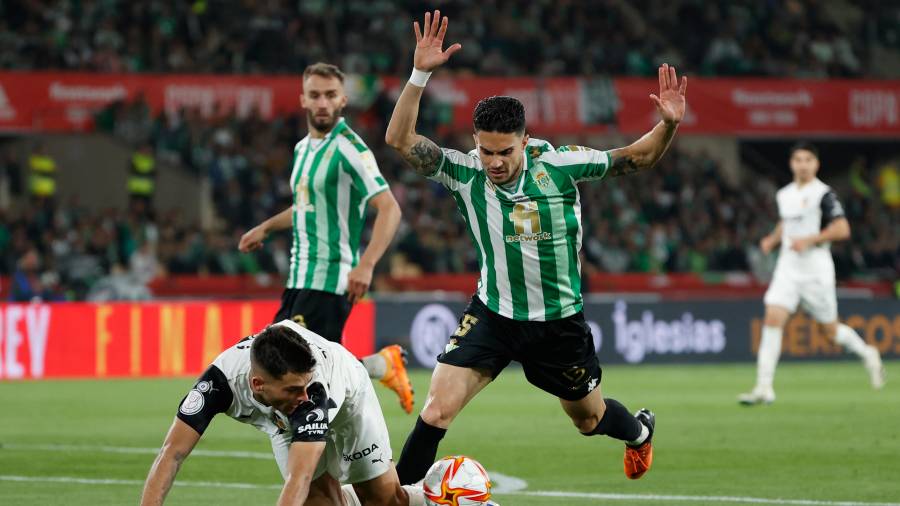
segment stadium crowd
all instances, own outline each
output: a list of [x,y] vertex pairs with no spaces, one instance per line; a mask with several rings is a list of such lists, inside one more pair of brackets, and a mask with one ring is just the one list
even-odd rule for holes
[[440,8],[453,19],[455,37],[464,47],[451,63],[450,70],[488,75],[564,75],[583,74],[652,75],[663,60],[698,75],[761,75],[805,77],[897,76],[898,69],[887,65],[878,57],[880,48],[900,48],[900,4],[875,0],[828,2],[817,0],[759,1],[755,0],[603,1],[541,0],[522,2],[511,0],[465,0],[407,1],[335,0],[210,2],[206,0],[127,2],[119,0],[52,1],[38,2],[20,0],[0,3],[0,69],[72,69],[107,72],[299,73],[307,64],[324,59],[338,64],[348,72],[402,74],[409,70],[411,21],[428,8]]
[[[3,214],[0,223],[0,275],[11,277],[13,299],[103,299],[112,291],[131,298],[149,296],[144,285],[155,276],[171,273],[249,274],[268,273],[282,276],[288,269],[289,236],[276,234],[265,248],[251,255],[240,254],[235,247],[242,232],[291,204],[287,176],[292,146],[306,129],[301,115],[264,122],[254,115],[241,119],[230,114],[204,119],[188,110],[177,116],[152,118],[142,104],[114,104],[98,115],[97,126],[137,144],[150,143],[158,157],[181,165],[210,180],[217,216],[216,225],[205,231],[175,211],[147,212],[133,208],[127,213],[111,209],[92,214],[77,202],[64,202],[53,210],[30,205],[22,215]],[[693,272],[750,271],[765,277],[773,258],[761,256],[756,243],[776,222],[774,191],[788,179],[785,172],[778,182],[762,173],[753,173],[754,184],[736,187],[721,177],[721,169],[712,157],[674,148],[651,173],[582,186],[585,271],[590,272]],[[454,204],[442,187],[412,173],[382,141],[384,115],[379,114],[377,105],[368,111],[349,111],[351,123],[369,143],[403,211],[403,223],[391,250],[379,267],[380,273],[398,276],[477,270],[477,259]],[[900,177],[894,164],[873,165],[860,162],[843,181],[829,181],[838,187],[853,227],[854,241],[834,246],[839,276],[867,274],[892,279],[900,272],[900,203],[881,196],[885,174]],[[424,126],[440,144],[470,150],[470,135],[440,136],[426,119]],[[15,156],[6,156],[1,173],[9,177],[18,170]]]
[[[663,60],[695,74],[814,77],[899,77],[899,69],[877,58],[879,51],[900,49],[900,4],[866,0],[824,2],[816,0],[754,1],[659,0],[578,2],[569,0],[540,0],[526,3],[509,0],[410,2],[347,0],[272,1],[256,2],[59,0],[0,2],[0,69],[55,69],[116,72],[298,73],[311,61],[332,60],[349,73],[406,74],[411,56],[410,22],[428,7],[439,7],[453,18],[454,38],[464,45],[449,67],[451,72],[485,75],[651,75]],[[154,117],[141,97],[131,103],[114,102],[94,118],[96,127],[170,165],[178,165],[209,181],[217,219],[212,227],[202,228],[175,211],[147,209],[89,211],[77,202],[57,202],[55,206],[33,205],[14,211],[0,204],[0,275],[9,280],[11,299],[102,299],[114,292],[132,298],[147,297],[146,282],[165,273],[284,274],[288,267],[289,236],[275,235],[267,248],[245,256],[235,249],[241,233],[291,203],[287,175],[293,144],[306,133],[305,119],[301,114],[265,121],[255,114],[240,118],[225,109],[203,118],[195,109]],[[753,172],[754,184],[737,187],[723,178],[716,160],[708,155],[674,149],[652,173],[582,187],[586,272],[682,272],[751,271],[763,277],[773,259],[762,257],[755,244],[776,222],[774,191],[788,176],[775,181],[761,170]],[[441,186],[416,176],[381,140],[394,102],[383,93],[365,110],[347,110],[351,125],[368,141],[404,212],[404,220],[390,252],[377,269],[391,275],[475,271],[478,261],[454,204]],[[886,180],[900,180],[900,169],[881,160],[860,161],[843,181],[835,181],[853,227],[853,241],[834,246],[839,276],[861,275],[895,280],[900,273],[900,198],[883,195]],[[418,127],[441,145],[469,150],[470,134],[440,134],[441,111],[424,101]],[[8,152],[0,160],[0,181],[24,199],[25,154]]]

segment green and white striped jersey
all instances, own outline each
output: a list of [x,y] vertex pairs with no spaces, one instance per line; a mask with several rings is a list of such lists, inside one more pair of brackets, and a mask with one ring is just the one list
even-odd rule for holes
[[306,137],[295,145],[290,182],[293,194],[292,218],[293,238],[287,288],[319,290],[337,294],[345,294],[348,274],[358,263],[360,238],[364,223],[366,205],[369,199],[389,187],[380,172],[373,154],[342,117],[329,134],[322,140]]
[[466,223],[472,240],[478,249],[480,270],[477,295],[490,309],[505,317],[517,320],[541,321],[565,318],[582,309],[580,251],[582,243],[580,198],[577,182],[603,179],[611,162],[608,153],[579,146],[568,146],[555,149],[549,142],[530,138],[525,150],[524,167],[514,189],[508,190],[492,184],[483,169],[480,158],[474,149],[467,154],[444,147],[439,169],[428,178],[442,183],[451,193]]

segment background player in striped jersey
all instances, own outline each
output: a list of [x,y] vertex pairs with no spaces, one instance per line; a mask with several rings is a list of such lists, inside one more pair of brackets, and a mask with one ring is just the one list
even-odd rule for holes
[[576,146],[555,149],[547,142],[527,137],[523,104],[511,97],[493,97],[482,100],[474,111],[475,149],[468,154],[441,148],[415,131],[419,103],[429,73],[462,47],[458,43],[442,49],[449,20],[437,11],[425,15],[423,30],[415,23],[416,44],[413,75],[399,98],[388,127],[386,142],[399,151],[417,172],[446,186],[456,201],[478,251],[481,272],[476,293],[438,362],[424,408],[404,447],[397,468],[402,483],[412,483],[422,478],[436,455],[437,447],[450,424],[465,405],[513,360],[521,362],[528,381],[559,399],[565,412],[584,436],[603,434],[626,442],[625,471],[628,478],[639,478],[651,467],[654,415],[645,409],[632,416],[620,402],[601,396],[601,371],[582,309],[579,254],[582,236],[578,183],[631,173],[653,166],[666,151],[685,112],[686,78],[679,83],[674,69],[665,64],[659,68],[659,95],[650,95],[663,119],[647,134],[629,146],[607,152]]
[[[364,296],[372,280],[374,266],[384,253],[395,234],[400,220],[400,209],[380,171],[372,153],[359,136],[348,126],[341,113],[347,103],[343,73],[334,65],[317,63],[305,68],[301,105],[307,112],[308,135],[295,146],[290,180],[294,205],[245,233],[238,244],[242,252],[257,250],[271,232],[289,228],[293,230],[290,270],[281,306],[273,321],[291,319],[330,340],[341,343],[343,328],[353,304]],[[403,350],[394,344],[383,349],[377,354],[362,359],[370,375],[397,393],[402,407],[408,413],[412,412],[413,394],[404,363]],[[371,205],[376,212],[371,239],[363,255],[358,254],[367,205]]]
[[791,149],[790,167],[794,177],[793,182],[779,190],[776,196],[780,220],[771,234],[761,239],[760,248],[766,255],[781,243],[781,249],[772,280],[764,298],[765,315],[757,362],[757,381],[753,391],[739,395],[739,402],[746,405],[775,402],[773,383],[775,371],[781,351],[783,329],[792,313],[801,305],[816,320],[821,323],[828,336],[862,359],[869,373],[872,386],[878,390],[884,383],[883,370],[879,352],[875,347],[867,345],[853,329],[838,320],[835,280],[835,269],[830,250],[830,242],[850,239],[850,227],[842,207],[833,190],[816,177],[820,165],[817,148],[807,143],[798,143]]

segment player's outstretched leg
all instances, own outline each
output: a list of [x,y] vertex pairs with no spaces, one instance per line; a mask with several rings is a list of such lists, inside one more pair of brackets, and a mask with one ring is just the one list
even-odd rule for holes
[[605,435],[625,442],[624,469],[626,476],[630,479],[640,478],[650,469],[653,454],[651,441],[655,425],[655,414],[643,408],[633,416],[624,405],[614,399],[602,397],[599,386],[582,399],[577,401],[560,400],[563,408],[584,436]]
[[436,458],[438,446],[452,421],[468,402],[492,380],[491,374],[483,370],[438,363],[433,373],[429,392],[424,407],[404,445],[396,467],[400,482],[404,485],[413,484],[423,479]]
[[868,345],[865,342],[853,328],[841,323],[826,325],[829,333],[833,333],[835,341],[849,351],[855,354],[861,358],[869,374],[871,384],[874,389],[881,389],[884,385],[885,380],[884,375],[884,370],[879,351],[874,346]]
[[414,391],[411,384],[406,367],[406,352],[400,345],[391,345],[381,349],[377,354],[365,357],[361,360],[368,372],[370,378],[379,380],[382,384],[396,393],[402,408],[407,414],[411,414],[414,403]]

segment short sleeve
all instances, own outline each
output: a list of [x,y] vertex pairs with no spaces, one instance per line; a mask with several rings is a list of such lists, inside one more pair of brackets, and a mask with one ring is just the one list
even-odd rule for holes
[[389,188],[388,184],[380,172],[377,162],[372,151],[362,144],[355,144],[345,140],[341,146],[341,153],[346,163],[345,170],[352,176],[353,184],[359,192],[364,195],[366,200]]
[[834,191],[829,189],[827,193],[824,194],[821,200],[822,223],[820,227],[825,228],[832,222],[838,218],[845,217],[845,213],[842,205],[838,199]]
[[440,163],[434,173],[428,176],[429,179],[440,183],[450,190],[455,191],[462,185],[467,183],[472,180],[479,169],[476,157],[470,154],[465,154],[459,151],[447,148],[441,148],[442,155]]
[[225,375],[217,366],[211,365],[200,377],[194,386],[182,400],[177,413],[177,417],[193,428],[202,435],[216,414],[227,411],[233,402],[233,393]]
[[556,150],[542,153],[538,160],[554,167],[570,176],[576,183],[584,181],[594,181],[602,179],[606,175],[611,162],[609,152],[576,145],[560,146]]

